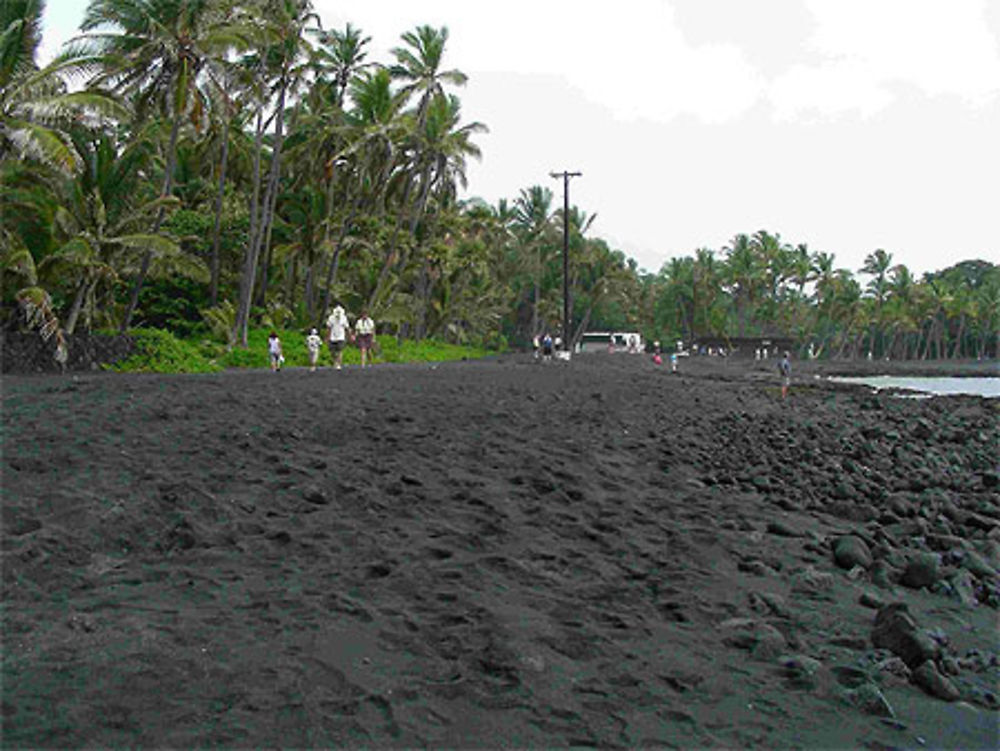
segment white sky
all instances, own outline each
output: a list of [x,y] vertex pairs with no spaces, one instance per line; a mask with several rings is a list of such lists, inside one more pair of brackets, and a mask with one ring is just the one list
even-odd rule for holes
[[[736,232],[777,231],[785,241],[836,254],[838,265],[857,271],[867,254],[881,246],[918,274],[973,257],[1000,263],[997,223],[1000,211],[1000,0],[627,0],[587,3],[564,0],[508,0],[498,4],[459,0],[313,0],[325,27],[342,27],[348,20],[372,38],[370,59],[386,62],[401,33],[419,24],[450,27],[445,67],[462,69],[471,79],[460,93],[465,119],[486,123],[491,132],[478,138],[485,158],[469,165],[469,192],[493,203],[535,183],[552,187],[561,206],[561,184],[548,175],[564,168],[584,173],[571,182],[571,202],[598,216],[591,229],[653,272],[672,256],[690,254],[698,247],[722,248]],[[87,0],[48,0],[43,56],[50,56],[77,28]]]

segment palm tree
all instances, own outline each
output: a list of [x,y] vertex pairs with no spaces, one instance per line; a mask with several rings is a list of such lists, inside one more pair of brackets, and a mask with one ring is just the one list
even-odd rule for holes
[[727,257],[726,271],[731,284],[737,312],[740,338],[746,336],[748,309],[752,317],[752,310],[756,296],[756,292],[762,282],[761,265],[758,260],[748,234],[742,233],[734,236],[725,250]]
[[[444,83],[462,86],[468,78],[459,70],[440,70],[446,44],[449,36],[447,28],[436,29],[425,25],[403,34],[402,39],[409,46],[393,48],[392,53],[398,61],[389,70],[393,79],[401,79],[404,83],[400,90],[400,96],[407,100],[415,94],[419,96],[413,133],[415,137],[411,147],[413,158],[405,172],[404,188],[400,205],[400,215],[410,210],[409,233],[412,239],[425,208],[432,182],[433,160],[422,156],[424,131],[428,112],[432,100],[445,94]],[[394,256],[397,231],[393,233],[389,250],[368,304],[374,307],[384,287]],[[415,207],[411,211],[408,204],[415,174],[419,174],[420,187]],[[404,249],[402,263],[397,264],[402,272],[407,255]]]
[[804,288],[806,284],[816,279],[813,264],[813,256],[809,250],[808,245],[804,243],[800,243],[795,246],[791,253],[791,266],[792,278],[798,286],[798,293],[801,298],[804,294]]
[[84,166],[73,180],[64,182],[57,217],[57,233],[62,244],[39,264],[39,275],[52,274],[71,285],[73,300],[66,322],[66,333],[74,333],[80,314],[86,311],[88,320],[94,317],[98,287],[103,283],[107,288],[124,273],[134,273],[142,258],[153,251],[150,274],[165,279],[179,274],[199,281],[207,281],[207,274],[202,263],[183,252],[175,240],[169,237],[144,231],[151,216],[161,210],[165,201],[176,203],[176,199],[162,199],[143,189],[144,168],[152,159],[154,148],[150,138],[144,138],[142,133],[123,149],[106,133],[85,131],[78,128],[72,133],[75,151],[81,156]]
[[[90,85],[106,85],[133,101],[138,119],[142,121],[154,110],[170,121],[170,131],[165,151],[163,182],[160,195],[165,198],[172,194],[179,133],[184,120],[200,122],[206,109],[203,95],[198,86],[199,75],[208,59],[221,58],[230,50],[244,43],[238,29],[230,25],[229,4],[204,0],[91,0],[81,25],[82,34],[66,53],[67,64],[86,71],[99,61],[100,69]],[[144,257],[135,277],[130,299],[121,323],[121,331],[127,331],[155,250],[151,247]],[[162,210],[157,212],[150,234],[158,234],[165,215]]]
[[332,101],[335,106],[342,109],[346,92],[357,74],[375,65],[364,61],[368,55],[364,48],[371,42],[371,37],[363,36],[362,31],[348,22],[343,30],[318,31],[319,46],[316,51],[313,64],[317,71],[317,88],[322,89],[328,80],[332,90]]
[[[486,126],[478,122],[462,124],[459,98],[452,96],[439,96],[434,98],[428,110],[422,135],[423,147],[422,159],[431,166],[431,172],[428,176],[428,190],[424,191],[422,204],[417,207],[418,214],[423,216],[429,192],[433,192],[439,211],[454,205],[458,187],[467,187],[466,166],[468,157],[481,158],[480,148],[470,140],[474,134],[487,132]],[[426,332],[426,316],[430,295],[429,260],[426,256],[421,266],[417,284],[418,312],[415,335],[418,340],[423,338]]]
[[463,86],[467,80],[467,75],[456,69],[440,71],[449,34],[447,27],[436,29],[427,25],[423,25],[402,34],[402,38],[407,46],[393,48],[392,53],[398,61],[389,69],[393,78],[402,80],[404,84],[401,90],[402,96],[408,99],[417,93],[419,97],[417,108],[417,131],[421,130],[431,101],[435,97],[444,95],[444,84],[449,83],[456,86]]
[[[882,312],[889,286],[887,276],[892,264],[892,254],[882,249],[877,249],[866,257],[860,273],[868,274],[873,277],[866,286],[866,290],[875,302],[875,313],[872,319],[872,349],[876,354],[880,354],[879,348],[884,337],[882,331]],[[878,334],[878,343],[876,344],[876,330]]]
[[[258,203],[260,184],[259,156],[255,155],[254,194],[251,204],[250,234],[244,265],[236,314],[234,339],[242,346],[247,346],[250,311],[257,280],[257,270],[263,249],[263,263],[260,287],[261,302],[266,293],[272,221],[279,188],[287,100],[304,81],[308,68],[301,60],[309,57],[311,49],[303,34],[318,20],[313,12],[310,0],[266,0],[265,9],[267,16],[262,33],[260,53],[246,62],[257,72],[261,114],[271,92],[276,95],[274,106],[274,131],[271,146],[271,159],[263,199]],[[256,133],[258,155],[263,135],[263,118],[258,114]],[[262,79],[269,69],[275,72],[275,80],[269,88]]]
[[0,4],[0,160],[9,158],[32,159],[69,173],[78,166],[78,158],[65,131],[71,123],[91,113],[124,118],[128,116],[128,109],[103,92],[94,90],[68,92],[58,75],[64,66],[59,60],[43,69],[37,67],[36,57],[41,38],[41,21],[45,6],[44,0],[6,0]]
[[552,209],[553,194],[550,189],[538,185],[534,185],[526,189],[522,189],[514,204],[515,225],[523,239],[523,246],[533,259],[533,297],[531,331],[532,338],[540,334],[539,307],[542,269],[543,265],[543,252],[551,248],[553,226],[552,225],[553,214]]
[[694,260],[690,257],[673,257],[665,264],[659,274],[663,287],[663,291],[657,305],[661,327],[673,334],[680,334],[681,338],[691,342],[695,339],[694,316],[694,301],[692,295],[694,284]]

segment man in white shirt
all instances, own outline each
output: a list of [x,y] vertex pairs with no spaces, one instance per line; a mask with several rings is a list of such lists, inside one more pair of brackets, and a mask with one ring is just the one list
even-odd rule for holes
[[335,369],[339,370],[342,366],[342,359],[349,323],[347,315],[341,304],[337,301],[327,321],[329,346]]

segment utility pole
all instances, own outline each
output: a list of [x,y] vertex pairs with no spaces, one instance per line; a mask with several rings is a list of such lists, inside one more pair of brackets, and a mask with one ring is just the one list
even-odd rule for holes
[[549,173],[551,177],[563,180],[564,198],[563,251],[563,350],[569,353],[571,336],[570,327],[569,260],[569,180],[573,177],[582,176],[581,172],[562,171]]

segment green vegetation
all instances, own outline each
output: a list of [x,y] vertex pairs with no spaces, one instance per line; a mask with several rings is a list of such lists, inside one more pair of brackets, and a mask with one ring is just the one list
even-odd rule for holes
[[[270,329],[251,329],[248,333],[249,347],[228,350],[223,346],[210,340],[180,340],[168,331],[138,328],[128,332],[135,341],[136,351],[132,356],[111,366],[112,371],[123,372],[191,373],[215,372],[228,368],[269,368],[267,343]],[[426,339],[419,342],[408,340],[397,341],[395,337],[381,337],[378,341],[378,352],[375,363],[434,362],[480,358],[489,355],[490,351],[480,347],[473,347]],[[279,331],[287,367],[309,366],[309,360],[305,342],[305,335],[297,331]],[[348,365],[361,363],[357,347],[347,346],[343,360]],[[318,363],[321,367],[331,365],[329,350],[323,345]]]
[[220,366],[206,356],[197,345],[178,339],[169,332],[155,329],[134,329],[129,333],[135,342],[135,353],[130,357],[113,365],[110,369],[120,372],[195,373],[220,371]]
[[[535,184],[496,204],[457,198],[485,125],[465,119],[457,93],[467,76],[447,66],[448,29],[421,26],[404,33],[386,61],[369,59],[370,38],[349,23],[341,29],[319,28],[310,0],[90,0],[79,35],[48,68],[37,65],[43,0],[6,0],[0,8],[0,323],[33,327],[60,342],[78,330],[160,328],[181,338],[181,345],[155,340],[170,367],[264,365],[259,330],[272,327],[288,332],[320,328],[336,299],[355,317],[366,306],[377,323],[385,359],[444,356],[438,344],[420,347],[427,340],[481,350],[526,344],[541,331],[559,332],[562,316],[562,210],[553,207],[553,191]],[[918,280],[886,250],[875,249],[859,270],[837,269],[832,252],[817,252],[765,230],[735,236],[725,248],[700,248],[649,273],[589,231],[594,215],[572,205],[567,213],[572,291],[571,340],[588,330],[641,330],[649,340],[788,335],[832,357],[942,358],[996,356],[1000,337],[1000,266],[970,260]],[[289,362],[302,362],[301,336],[288,333]],[[211,335],[208,346],[182,344]]]

